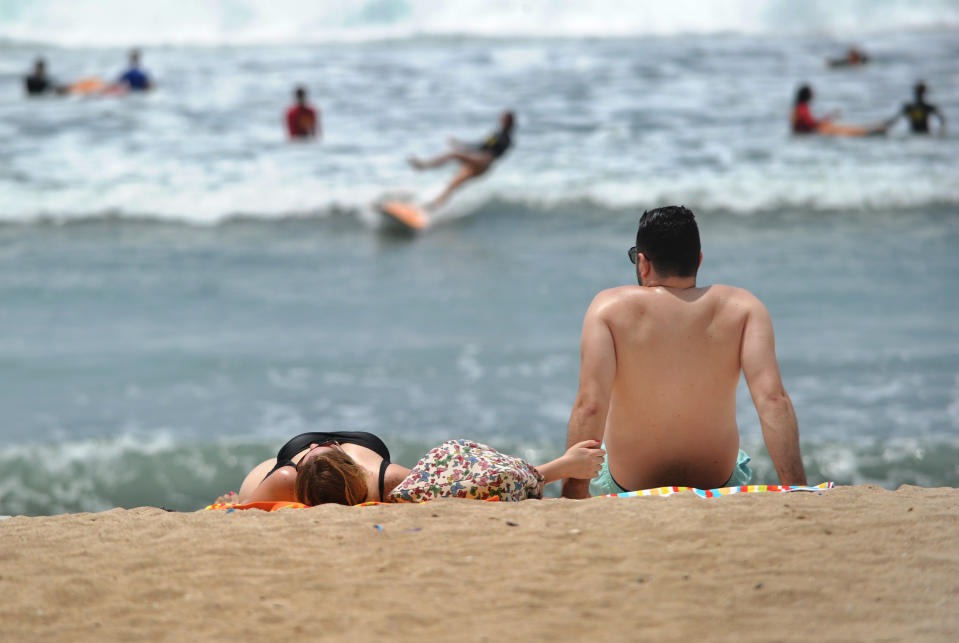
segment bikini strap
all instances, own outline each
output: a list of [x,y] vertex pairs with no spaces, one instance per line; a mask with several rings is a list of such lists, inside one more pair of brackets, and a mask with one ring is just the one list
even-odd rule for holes
[[383,459],[380,466],[379,473],[378,481],[379,493],[379,499],[382,503],[384,500],[385,478],[386,472],[390,464],[390,463],[387,459]]

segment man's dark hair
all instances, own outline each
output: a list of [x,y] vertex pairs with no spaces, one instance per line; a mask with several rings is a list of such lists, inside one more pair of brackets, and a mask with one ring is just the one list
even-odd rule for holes
[[698,228],[693,212],[683,206],[666,206],[644,212],[639,223],[636,239],[637,252],[644,254],[652,264],[657,274],[663,277],[691,277],[696,275],[699,267],[701,246]]
[[802,84],[797,91],[795,102],[797,105],[799,104],[808,102],[812,97],[812,91],[811,87],[807,84]]
[[914,93],[917,101],[921,102],[927,90],[926,84],[920,80],[915,84],[914,89]]

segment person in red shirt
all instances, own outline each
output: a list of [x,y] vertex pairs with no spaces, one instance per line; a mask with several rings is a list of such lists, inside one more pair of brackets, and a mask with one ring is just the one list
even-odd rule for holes
[[296,103],[287,111],[286,118],[288,132],[290,137],[296,139],[322,137],[322,131],[318,111],[307,103],[305,87],[298,86],[295,91]]
[[798,90],[791,118],[791,126],[793,134],[816,134],[828,136],[864,136],[885,134],[889,124],[888,122],[875,126],[868,127],[836,124],[832,121],[838,114],[828,115],[821,119],[815,119],[810,111],[809,104],[814,96],[810,85],[803,84]]

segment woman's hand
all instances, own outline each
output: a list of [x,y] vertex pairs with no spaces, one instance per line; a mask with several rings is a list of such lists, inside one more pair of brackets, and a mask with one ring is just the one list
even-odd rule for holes
[[594,440],[587,440],[571,446],[560,459],[562,463],[562,478],[592,479],[599,473],[606,451],[600,448],[601,442]]
[[239,497],[237,493],[233,491],[230,491],[220,496],[215,500],[214,504],[239,504]]

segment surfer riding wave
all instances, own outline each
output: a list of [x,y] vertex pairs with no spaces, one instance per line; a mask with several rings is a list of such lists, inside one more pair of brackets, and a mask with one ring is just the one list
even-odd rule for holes
[[426,205],[426,209],[434,209],[446,202],[453,192],[468,180],[484,174],[498,158],[508,150],[512,143],[511,135],[514,123],[514,113],[506,110],[500,116],[500,129],[486,138],[483,142],[476,144],[466,144],[452,138],[449,139],[450,151],[424,161],[413,156],[408,161],[417,170],[435,168],[454,160],[460,162],[461,168],[441,194]]

